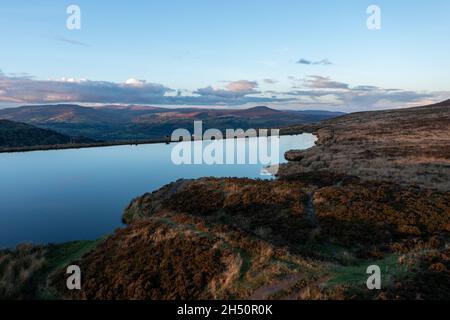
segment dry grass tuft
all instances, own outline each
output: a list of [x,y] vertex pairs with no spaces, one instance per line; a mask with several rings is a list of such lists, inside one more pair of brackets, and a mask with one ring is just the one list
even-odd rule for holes
[[45,253],[45,249],[41,247],[34,247],[29,244],[24,244],[17,246],[16,250],[8,250],[0,251],[0,299],[16,300],[17,299],[31,299],[35,297],[35,292],[37,287],[36,278],[37,273],[43,269],[46,264]]

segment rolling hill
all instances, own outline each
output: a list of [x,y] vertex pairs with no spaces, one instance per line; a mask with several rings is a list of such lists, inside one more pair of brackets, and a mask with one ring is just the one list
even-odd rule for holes
[[41,105],[37,106],[26,106],[0,110],[0,118],[21,122],[57,131],[63,134],[73,136],[84,136],[94,139],[108,141],[158,139],[169,135],[178,128],[185,128],[192,131],[194,121],[202,119],[204,129],[215,128],[222,130],[228,129],[271,128],[277,128],[295,124],[316,122],[342,115],[342,113],[317,111],[281,111],[262,106],[248,109],[212,109],[184,108],[174,109],[133,105],[129,106],[119,105],[108,105],[93,107],[85,107],[77,105]]
[[316,124],[299,125],[281,130],[285,134],[294,134],[304,132],[312,132],[319,136],[318,146],[310,150],[288,152],[287,157],[292,162],[281,167],[280,175],[299,174],[306,174],[332,168],[336,171],[368,180],[381,180],[399,183],[403,185],[414,184],[424,187],[445,190],[450,190],[450,99],[437,104],[413,108],[368,112],[362,112],[351,114],[320,122]]
[[50,146],[59,145],[78,144],[91,143],[95,140],[81,137],[70,137],[51,130],[38,128],[27,124],[9,121],[10,120],[0,120],[0,149],[11,148],[31,147],[38,146]]

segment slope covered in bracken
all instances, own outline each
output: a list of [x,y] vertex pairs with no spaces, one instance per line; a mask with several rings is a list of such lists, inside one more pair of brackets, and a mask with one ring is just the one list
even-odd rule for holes
[[300,125],[285,129],[283,133],[314,132],[320,137],[316,148],[301,152],[289,152],[286,157],[292,162],[282,167],[280,175],[300,174],[325,170],[330,170],[336,173],[357,176],[366,180],[385,180],[405,185],[412,184],[433,189],[450,190],[450,100],[438,104],[416,108],[382,111],[356,113],[317,123],[313,125]]
[[77,262],[83,270],[84,283],[82,291],[71,293],[64,289],[64,274],[57,275],[53,282],[60,286],[60,292],[73,298],[92,299],[231,299],[250,297],[254,291],[276,279],[296,275],[313,281],[314,274],[320,274],[321,267],[311,259],[292,254],[287,248],[307,240],[314,228],[304,213],[305,195],[294,183],[259,181],[244,179],[202,179],[194,181],[178,181],[152,194],[148,194],[133,201],[125,212],[124,218],[130,225],[126,228],[118,231],[95,250]]
[[[266,181],[243,179],[219,179],[181,180],[133,200],[124,213],[124,219],[130,226],[117,232],[95,250],[76,263],[84,270],[84,289],[76,293],[68,292],[61,284],[66,283],[62,272],[54,280],[63,295],[78,299],[209,299],[344,299],[403,298],[414,287],[415,293],[424,298],[442,298],[443,290],[433,293],[427,289],[419,275],[424,272],[433,279],[439,279],[439,287],[450,288],[450,277],[446,249],[450,228],[450,193],[413,189],[385,183],[365,184],[356,179],[340,177],[339,182],[330,178],[331,185],[316,186],[313,179]],[[366,267],[374,263],[386,269],[384,289],[380,292],[365,291]]]

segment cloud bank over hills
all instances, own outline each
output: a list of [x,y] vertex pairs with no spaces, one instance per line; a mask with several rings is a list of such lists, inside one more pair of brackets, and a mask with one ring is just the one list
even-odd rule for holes
[[276,108],[297,109],[320,109],[337,110],[346,112],[403,107],[431,103],[444,100],[450,96],[450,92],[423,92],[383,88],[375,86],[361,85],[352,85],[319,75],[312,75],[301,78],[291,77],[285,79],[291,84],[288,90],[276,90],[279,80],[273,79],[227,81],[221,86],[209,86],[190,91],[171,88],[165,85],[132,78],[120,83],[108,81],[96,81],[84,79],[66,78],[55,80],[43,80],[37,79],[27,74],[5,74],[0,69],[0,100],[3,104],[40,103],[66,103],[70,102],[85,103],[100,103],[145,104],[165,105],[228,106],[234,107],[247,105],[268,104]]

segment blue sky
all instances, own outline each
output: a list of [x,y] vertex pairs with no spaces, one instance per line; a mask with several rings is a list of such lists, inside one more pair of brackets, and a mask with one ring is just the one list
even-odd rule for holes
[[[361,110],[409,106],[450,97],[450,40],[450,2],[446,0],[417,1],[357,0],[338,1],[334,0],[303,1],[299,0],[245,0],[137,1],[75,0],[71,1],[37,0],[2,0],[0,7],[0,101],[4,105],[29,103],[68,102],[99,103],[135,103],[181,105],[214,105],[235,107],[260,104],[267,104],[277,108]],[[81,9],[81,30],[67,30],[66,25],[66,7],[76,3]],[[381,30],[370,30],[366,27],[367,7],[373,4],[381,8]],[[312,62],[328,61],[331,63],[298,63],[301,59]]]

